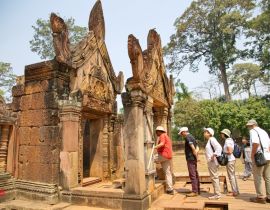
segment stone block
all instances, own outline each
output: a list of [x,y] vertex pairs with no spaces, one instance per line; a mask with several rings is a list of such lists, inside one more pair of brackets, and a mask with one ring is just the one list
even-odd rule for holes
[[22,96],[21,101],[21,110],[29,110],[33,109],[34,110],[50,108],[57,108],[58,105],[57,104],[54,99],[54,93],[52,92],[42,92],[40,93],[36,93],[29,95]]
[[25,87],[25,94],[27,95],[37,93],[50,91],[51,89],[52,83],[53,82],[48,80],[44,80],[42,81],[36,81],[27,83],[27,85]]
[[70,152],[74,151],[78,151],[78,147],[79,138],[78,140],[79,132],[79,122],[69,121],[66,121],[62,122],[62,135],[63,147],[63,151]]
[[74,187],[77,187],[78,185],[78,152],[60,152],[60,170],[61,174],[60,183],[64,190],[69,190]]
[[[40,126],[39,133],[40,137],[39,139],[39,143],[47,145],[58,145],[60,144],[60,140],[59,127],[57,126],[42,126],[41,128]],[[35,135],[37,135],[36,133]],[[34,137],[33,138],[34,140]]]
[[19,115],[18,120],[19,118],[19,126],[32,126],[39,127],[49,125],[47,126],[54,125],[58,125],[59,121],[58,112],[59,111],[50,109],[45,110],[41,109],[42,110],[30,110],[22,111]]
[[51,184],[58,184],[59,180],[59,164],[46,164],[34,162],[27,162],[23,163],[20,163],[19,166],[19,179],[36,182],[41,182]]
[[19,127],[18,129],[17,138],[19,139],[19,143],[22,145],[29,145],[31,142],[31,128],[29,127]]
[[16,112],[21,111],[20,102],[21,104],[21,97],[13,97],[12,101],[11,106],[12,111]]
[[151,201],[150,198],[150,196],[148,196],[140,200],[126,199],[123,200],[122,207],[123,210],[134,210],[134,209],[138,210],[142,210],[149,209]]
[[17,135],[19,139],[20,145],[39,146],[58,146],[60,145],[59,132],[59,127],[57,126],[43,126],[41,127],[19,127],[18,130],[18,135]]
[[24,164],[32,163],[49,164],[58,164],[59,162],[59,153],[60,153],[58,148],[54,146],[37,146],[21,145],[19,149],[19,161],[23,163]]
[[12,89],[12,96],[14,97],[18,97],[23,95],[24,94],[24,90],[25,86],[23,85],[15,85],[17,86],[13,86]]

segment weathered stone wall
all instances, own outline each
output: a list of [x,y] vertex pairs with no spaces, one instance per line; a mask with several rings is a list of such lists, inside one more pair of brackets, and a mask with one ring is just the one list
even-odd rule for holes
[[25,80],[24,84],[19,84],[13,88],[13,101],[12,105],[13,111],[18,113],[17,129],[18,151],[18,179],[36,182],[40,182],[52,184],[58,184],[59,180],[59,156],[60,148],[58,106],[57,100],[63,92],[65,84],[68,80],[68,77],[61,70],[57,63],[49,61],[26,66],[25,71]]

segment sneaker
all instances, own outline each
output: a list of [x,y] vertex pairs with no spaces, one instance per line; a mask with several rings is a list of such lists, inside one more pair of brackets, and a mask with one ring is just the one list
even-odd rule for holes
[[196,192],[190,192],[192,193],[186,194],[186,197],[194,197],[198,196],[198,193]]
[[266,200],[267,203],[270,203],[270,198],[267,197]]
[[258,203],[262,204],[266,204],[266,200],[264,198],[252,197],[254,198],[250,198],[250,202]]
[[170,195],[174,195],[174,190],[167,190],[166,193]]
[[247,177],[243,177],[242,181],[243,179],[243,181],[247,181]]
[[210,200],[219,200],[221,197],[221,195],[214,195],[207,198]]

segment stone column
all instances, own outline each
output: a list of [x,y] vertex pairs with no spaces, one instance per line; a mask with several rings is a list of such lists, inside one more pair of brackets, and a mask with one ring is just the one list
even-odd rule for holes
[[78,165],[79,161],[78,159],[79,143],[79,131],[81,115],[81,105],[80,103],[67,100],[63,101],[61,100],[59,104],[61,108],[60,115],[60,120],[62,129],[62,148],[60,154],[60,174],[61,172],[60,181],[61,186],[65,189],[68,190],[74,187],[78,186],[78,177],[79,169]]
[[122,98],[124,109],[124,123],[123,136],[125,143],[126,162],[125,167],[126,176],[125,191],[126,194],[143,195],[146,191],[145,169],[144,146],[144,108],[146,100],[146,95],[142,91],[138,90],[134,90],[129,93],[123,93]]
[[[144,111],[144,119],[145,137],[144,141],[145,147],[145,163],[146,177],[146,181],[148,192],[153,192],[155,187],[155,175],[156,171],[153,156],[152,150],[155,143],[155,134],[153,122],[153,98],[149,96],[148,96]],[[152,155],[151,157],[151,153],[152,153]]]
[[1,132],[0,149],[0,173],[6,173],[7,163],[7,158],[8,144],[9,132],[10,126],[8,125],[2,125],[1,128]]

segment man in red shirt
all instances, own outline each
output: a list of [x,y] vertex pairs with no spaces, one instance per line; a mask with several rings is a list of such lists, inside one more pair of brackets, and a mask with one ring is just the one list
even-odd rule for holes
[[156,129],[156,134],[158,138],[157,144],[155,147],[158,153],[158,157],[157,162],[160,162],[163,170],[165,174],[167,187],[166,193],[169,194],[173,195],[174,193],[173,185],[171,168],[172,150],[172,144],[171,140],[168,135],[167,135],[165,130],[162,126],[158,126]]

